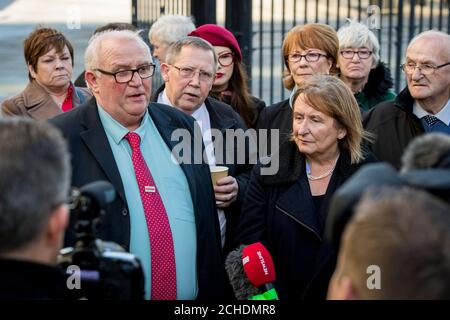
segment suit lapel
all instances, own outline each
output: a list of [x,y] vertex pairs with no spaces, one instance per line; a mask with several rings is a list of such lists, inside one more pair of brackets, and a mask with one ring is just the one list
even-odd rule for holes
[[96,104],[93,98],[90,103],[86,105],[82,124],[85,128],[85,130],[80,132],[80,136],[93,156],[98,162],[108,178],[115,188],[116,191],[125,203],[126,201],[122,181],[110,145],[99,117]]

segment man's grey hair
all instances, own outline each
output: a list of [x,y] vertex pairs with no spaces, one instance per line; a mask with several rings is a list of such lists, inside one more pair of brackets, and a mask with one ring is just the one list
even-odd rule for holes
[[417,137],[409,143],[402,156],[402,166],[401,171],[404,172],[412,170],[431,168],[450,168],[450,136],[443,133],[429,133]]
[[41,236],[51,213],[56,207],[67,201],[70,183],[70,161],[66,143],[59,131],[48,123],[21,118],[0,119],[0,254],[6,253],[22,249]]
[[212,45],[208,42],[198,37],[187,36],[177,41],[170,46],[167,51],[166,56],[166,64],[174,64],[177,58],[181,51],[185,47],[192,47],[201,49],[206,51],[210,51],[212,53],[214,61],[214,67],[213,65],[214,72],[216,71],[218,66],[218,62],[216,54]]
[[93,35],[90,39],[84,55],[85,67],[86,70],[92,70],[99,67],[100,63],[103,59],[101,56],[103,54],[102,47],[103,42],[112,38],[121,39],[130,39],[136,41],[146,48],[150,57],[150,61],[148,62],[153,62],[151,56],[150,49],[148,46],[139,34],[139,31],[123,30],[106,30],[106,31],[97,33]]
[[171,14],[169,15],[165,15],[156,20],[152,25],[149,31],[148,35],[150,42],[156,39],[161,42],[165,43],[168,46],[182,38],[186,36],[196,28],[191,17],[180,15],[175,15]]
[[347,23],[343,26],[337,31],[337,37],[338,35],[340,49],[350,48],[367,47],[372,51],[372,67],[376,66],[380,60],[380,45],[378,40],[374,33],[364,24],[358,22],[354,20],[347,19]]

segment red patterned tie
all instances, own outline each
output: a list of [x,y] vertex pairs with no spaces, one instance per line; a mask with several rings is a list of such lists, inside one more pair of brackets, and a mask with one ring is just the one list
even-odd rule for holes
[[146,218],[151,247],[151,300],[176,300],[176,268],[172,234],[164,205],[148,168],[140,150],[140,136],[130,131],[125,137],[128,141],[132,150],[132,160],[138,184]]

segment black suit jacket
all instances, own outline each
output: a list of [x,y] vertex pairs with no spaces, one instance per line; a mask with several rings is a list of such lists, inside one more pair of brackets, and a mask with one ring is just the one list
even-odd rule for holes
[[[116,199],[111,205],[106,215],[102,226],[97,236],[103,240],[116,242],[129,251],[130,231],[130,220],[123,186],[117,166],[105,132],[100,120],[95,99],[91,99],[88,103],[79,108],[51,119],[50,122],[59,128],[67,139],[71,155],[72,169],[72,186],[79,187],[97,180],[107,180],[113,184],[117,192]],[[187,178],[193,202],[197,234],[197,246],[198,282],[199,288],[198,299],[220,299],[225,297],[226,277],[221,256],[220,234],[213,191],[211,189],[209,167],[205,162],[200,164],[180,164]],[[152,103],[148,107],[149,114],[166,144],[172,150],[179,141],[171,141],[171,134],[175,129],[182,128],[189,130],[194,138],[194,120],[175,109],[160,104]],[[73,245],[75,238],[73,227],[75,221],[71,221],[65,240],[65,245]]]

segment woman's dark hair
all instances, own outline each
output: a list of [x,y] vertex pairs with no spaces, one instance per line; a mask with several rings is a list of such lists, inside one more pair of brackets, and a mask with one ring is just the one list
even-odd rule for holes
[[227,97],[219,94],[221,92],[214,92],[212,88],[212,96],[231,105],[234,110],[241,116],[248,128],[252,127],[255,120],[257,111],[255,106],[253,104],[249,91],[247,83],[248,77],[244,66],[238,59],[234,59],[234,64],[232,77],[230,78],[228,88],[227,90],[230,90],[232,94],[231,99]]

